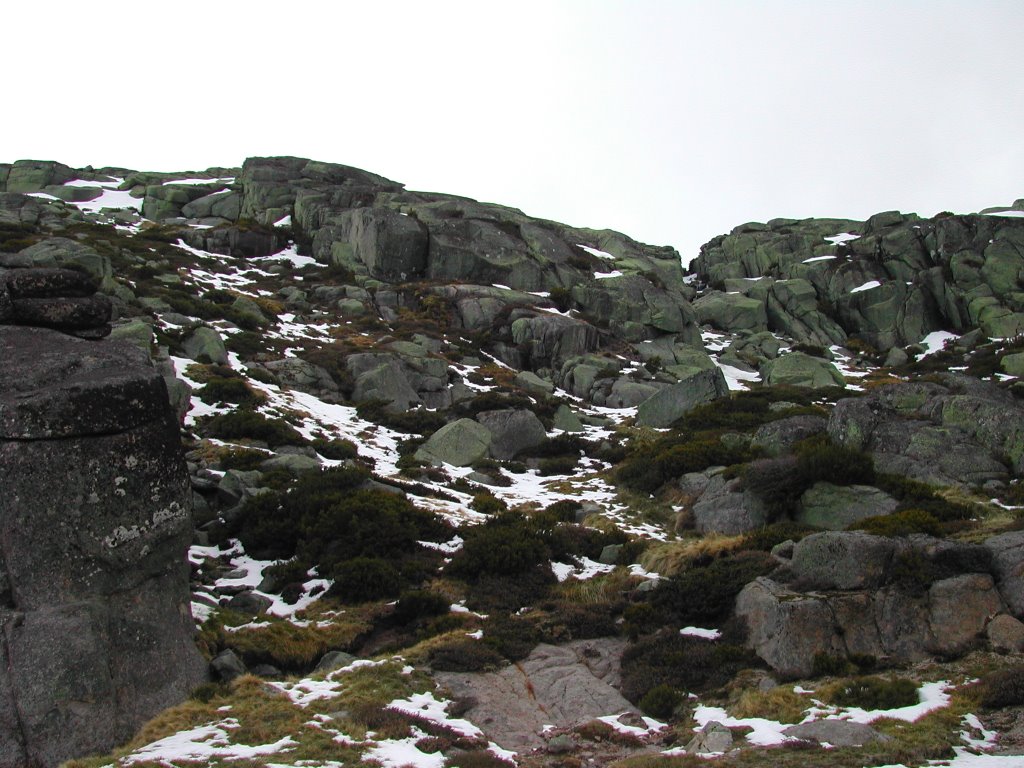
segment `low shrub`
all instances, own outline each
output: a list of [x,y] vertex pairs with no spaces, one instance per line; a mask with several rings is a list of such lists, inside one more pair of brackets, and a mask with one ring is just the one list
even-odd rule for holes
[[339,563],[331,572],[334,582],[327,594],[348,603],[360,603],[398,596],[402,586],[402,580],[397,570],[391,562],[380,558],[358,557]]
[[[826,411],[812,404],[810,391],[789,387],[772,387],[743,392],[737,392],[704,405],[698,406],[678,420],[675,426],[690,431],[726,430],[749,431],[777,419],[803,414],[824,415]],[[782,401],[795,402],[799,407],[778,411],[771,410],[771,404]]]
[[328,459],[341,461],[354,459],[358,458],[358,450],[356,445],[351,441],[344,439],[336,438],[332,439],[320,438],[316,438],[312,443],[312,447],[322,456]]
[[363,419],[405,433],[428,435],[443,427],[447,422],[444,416],[437,412],[422,409],[394,412],[388,410],[388,401],[376,399],[362,402],[356,405],[357,414]]
[[666,631],[643,639],[628,646],[622,657],[621,679],[621,693],[632,702],[637,703],[656,686],[665,685],[678,690],[699,693],[725,685],[741,669],[758,666],[760,662],[754,654],[741,645],[719,641],[712,641],[681,635],[675,631]]
[[402,593],[394,609],[393,618],[400,623],[405,624],[446,614],[449,612],[451,603],[447,597],[439,593],[426,590],[416,590]]
[[887,710],[917,704],[919,700],[916,683],[909,679],[897,678],[863,677],[843,682],[830,692],[829,701],[834,704],[846,707],[857,707],[867,710]]
[[731,442],[727,444],[721,441],[719,434],[699,434],[694,436],[678,435],[660,439],[651,444],[638,446],[619,466],[616,472],[617,480],[628,488],[645,493],[653,493],[664,484],[686,473],[701,471],[711,466],[728,465],[746,462],[756,458],[757,453],[747,446]]
[[679,706],[687,698],[679,691],[666,683],[661,683],[648,690],[640,699],[638,703],[639,708],[649,716],[665,721],[671,717]]
[[575,468],[578,462],[578,457],[574,456],[562,456],[542,459],[539,463],[538,470],[540,475],[545,477],[565,475],[571,474]]
[[504,501],[496,497],[491,493],[486,491],[475,494],[470,504],[471,509],[481,514],[494,515],[507,510],[508,506]]
[[544,511],[552,515],[558,520],[562,522],[575,523],[577,514],[583,507],[582,503],[575,500],[565,499],[556,502],[546,507]]
[[495,670],[507,665],[507,660],[491,646],[480,641],[469,638],[462,638],[436,646],[429,651],[428,662],[433,670],[455,672],[478,672]]
[[243,405],[253,405],[260,404],[266,401],[265,395],[255,391],[248,386],[246,382],[239,378],[211,377],[197,393],[199,398],[207,404],[228,403]]
[[851,525],[848,530],[858,530],[879,536],[894,537],[907,536],[920,533],[938,537],[942,535],[942,527],[939,521],[930,513],[917,509],[909,509],[885,515],[875,516],[863,519]]
[[523,516],[515,513],[503,513],[489,520],[483,524],[467,530],[463,547],[453,558],[448,570],[452,575],[469,579],[476,579],[484,575],[514,576],[532,570],[549,559],[549,550],[542,537],[527,521]]
[[778,564],[768,553],[749,551],[717,559],[706,566],[691,569],[680,574],[669,581],[662,581],[652,594],[652,606],[668,620],[680,625],[691,623],[712,622],[727,618],[732,612],[736,597],[747,583],[774,570]]
[[983,706],[993,709],[1014,706],[1024,705],[1024,665],[1016,665],[989,674],[982,679],[981,688],[981,702]]
[[306,441],[299,432],[282,419],[270,418],[251,410],[242,409],[214,416],[200,426],[206,436],[227,440],[251,439],[261,441],[272,447],[287,445],[305,446]]
[[234,448],[223,452],[217,457],[216,462],[219,468],[224,471],[232,469],[242,471],[248,471],[257,470],[263,462],[271,455],[261,450],[253,450],[241,448]]
[[742,549],[763,551],[770,552],[775,546],[788,540],[797,541],[819,530],[814,527],[790,521],[780,521],[749,532],[744,536]]

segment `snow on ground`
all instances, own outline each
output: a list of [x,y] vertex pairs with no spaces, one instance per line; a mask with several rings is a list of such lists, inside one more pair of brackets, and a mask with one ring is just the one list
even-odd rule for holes
[[551,569],[559,582],[563,582],[570,578],[578,580],[588,580],[602,574],[608,573],[615,569],[615,565],[603,564],[586,557],[577,557],[575,563],[569,563],[551,562]]
[[418,728],[412,728],[412,736],[404,739],[394,739],[378,741],[376,745],[365,752],[362,757],[363,761],[376,761],[386,768],[443,768],[445,758],[441,752],[431,753],[424,753],[416,747],[416,743],[428,735]]
[[290,214],[289,214],[274,222],[273,225],[275,227],[290,227],[292,223],[292,218]]
[[599,273],[595,272],[593,276],[596,279],[603,279],[614,278],[623,276],[622,272],[618,270],[614,270],[606,273]]
[[610,260],[614,260],[617,258],[608,252],[599,250],[582,244],[575,244],[580,248],[587,252],[589,254],[599,258]]
[[425,719],[430,722],[454,731],[465,737],[473,738],[482,737],[484,733],[476,726],[467,720],[450,717],[445,710],[452,703],[446,699],[437,700],[431,692],[410,695],[407,699],[397,699],[388,704],[388,708],[403,713]]
[[342,684],[328,680],[314,680],[306,678],[295,682],[267,682],[268,685],[286,694],[292,702],[301,707],[306,707],[314,701],[326,699],[335,698],[342,693]]
[[667,724],[646,716],[640,717],[645,724],[645,727],[634,726],[626,725],[619,720],[623,713],[616,715],[601,716],[596,719],[612,727],[616,732],[627,735],[643,738],[657,733],[668,728]]
[[313,257],[298,254],[298,247],[293,243],[277,253],[267,256],[249,259],[248,261],[255,263],[264,263],[289,262],[294,268],[301,268],[312,265],[320,265]]
[[229,185],[235,181],[235,177],[226,177],[224,178],[195,178],[173,179],[162,182],[164,186],[171,185],[195,186],[211,184]]
[[702,628],[693,626],[688,626],[680,630],[680,635],[689,636],[710,640],[715,640],[721,637],[721,631],[717,629]]
[[730,391],[743,391],[748,389],[746,382],[756,382],[760,380],[760,374],[756,372],[749,372],[720,362],[713,356],[715,363],[722,371],[725,377],[728,387]]
[[239,728],[239,722],[231,717],[220,722],[197,726],[156,741],[138,749],[118,761],[121,765],[128,766],[144,761],[163,762],[178,760],[242,760],[284,751],[297,744],[289,735],[273,743],[255,746],[233,744],[228,741],[230,731]]
[[112,177],[110,181],[99,181],[76,179],[64,183],[63,186],[68,187],[97,187],[111,189],[118,187],[124,180],[120,178]]
[[838,257],[834,255],[824,255],[822,256],[813,257],[802,260],[802,263],[808,264],[813,263],[821,262],[829,260],[833,260]]
[[926,348],[924,352],[918,356],[918,359],[928,356],[943,350],[947,341],[954,341],[960,337],[950,332],[944,331],[935,331],[925,336],[919,343]]
[[1002,211],[993,211],[987,212],[983,215],[1016,218],[1024,218],[1024,211],[1016,210],[1004,210]]
[[132,197],[129,191],[121,191],[114,189],[106,189],[100,196],[90,201],[74,202],[69,203],[74,205],[84,212],[98,214],[103,208],[114,209],[133,209],[140,212],[143,202],[142,198]]
[[873,289],[881,286],[880,282],[876,280],[871,280],[857,287],[850,290],[851,294],[865,291]]

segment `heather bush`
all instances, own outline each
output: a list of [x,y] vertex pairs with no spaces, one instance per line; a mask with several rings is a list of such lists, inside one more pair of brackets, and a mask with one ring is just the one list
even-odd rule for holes
[[472,580],[484,575],[514,576],[532,570],[549,559],[549,550],[542,537],[522,515],[505,512],[480,525],[466,531],[464,546],[454,557],[447,571],[453,575]]
[[830,703],[846,707],[859,707],[866,710],[891,709],[917,704],[919,700],[916,683],[911,680],[899,678],[864,677],[843,682],[830,693]]
[[693,568],[680,574],[669,581],[660,582],[652,597],[652,604],[664,621],[679,625],[692,623],[713,622],[727,618],[732,612],[736,597],[744,586],[759,576],[765,575],[777,567],[775,560],[767,553],[750,551],[716,559],[706,566]]
[[327,594],[348,603],[359,603],[398,596],[403,582],[397,570],[389,561],[380,558],[359,557],[339,563],[331,572],[334,582]]
[[202,424],[200,429],[206,436],[227,440],[235,440],[248,439],[261,441],[272,447],[284,445],[303,445],[307,442],[297,430],[282,419],[270,418],[251,410],[242,409],[214,416]]
[[981,688],[981,702],[983,706],[994,709],[999,708],[1024,705],[1024,665],[1016,665],[991,673],[982,679]]
[[935,536],[942,536],[941,523],[930,513],[917,509],[908,509],[885,515],[875,516],[863,519],[851,525],[849,530],[859,530],[875,535],[891,537],[907,536],[919,533]]

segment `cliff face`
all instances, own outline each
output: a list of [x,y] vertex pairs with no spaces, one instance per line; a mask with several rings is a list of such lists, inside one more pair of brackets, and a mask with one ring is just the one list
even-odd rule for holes
[[169,407],[163,382],[142,351],[116,342],[89,342],[41,328],[0,326],[0,477],[4,478],[0,500],[0,766],[51,766],[71,757],[106,750],[128,738],[141,723],[180,699],[205,676],[203,663],[193,643],[185,552],[191,533],[191,501],[176,423]]

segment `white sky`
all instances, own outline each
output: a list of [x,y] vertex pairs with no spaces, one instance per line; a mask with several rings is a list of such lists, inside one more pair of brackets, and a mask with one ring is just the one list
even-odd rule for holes
[[74,166],[118,165],[145,170],[189,170],[238,165],[248,155],[291,154],[361,167],[418,189],[466,195],[575,225],[617,229],[646,242],[675,245],[688,261],[703,242],[746,221],[777,217],[840,216],[858,218],[891,208],[931,215],[941,210],[972,211],[1024,197],[1024,1],[915,2],[611,0],[355,2],[184,0],[172,3],[49,0],[45,3],[4,2],[0,15],[7,75],[0,131],[0,160],[56,159]]

